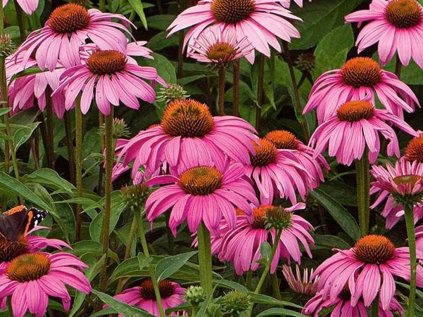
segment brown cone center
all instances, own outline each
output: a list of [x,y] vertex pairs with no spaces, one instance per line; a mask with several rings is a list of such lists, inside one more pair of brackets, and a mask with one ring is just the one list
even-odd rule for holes
[[32,254],[24,254],[19,256],[10,262],[7,268],[6,272],[9,279],[21,282],[27,282],[36,280],[49,273],[50,267],[50,261],[46,255],[41,253],[34,253]]
[[271,142],[275,145],[277,149],[290,149],[294,150],[298,149],[299,142],[295,135],[292,133],[288,131],[284,130],[275,130],[277,131],[272,131],[266,134],[264,138],[265,139]]
[[[143,299],[152,300],[156,300],[153,284],[151,280],[152,279],[146,279],[142,281],[141,285],[140,294]],[[159,282],[159,289],[160,295],[162,299],[166,299],[174,294],[174,288],[173,284],[169,281],[165,280]]]
[[373,87],[381,81],[382,77],[381,68],[379,64],[371,58],[365,57],[357,57],[351,59],[345,63],[341,70],[342,77],[345,84],[352,86],[356,88],[363,87]]
[[277,157],[277,149],[273,143],[265,139],[262,139],[253,145],[255,152],[255,154],[250,154],[251,164],[258,167],[266,166],[270,164],[275,162]]
[[187,193],[193,195],[203,196],[211,194],[216,190],[220,188],[222,184],[222,175],[219,170],[213,167],[196,167],[188,170],[183,173],[180,178],[179,183],[182,189]]
[[418,2],[414,0],[393,0],[389,2],[386,8],[385,14],[388,21],[393,25],[398,28],[405,29],[413,27],[417,25],[421,22],[422,16],[422,9]]
[[225,63],[229,62],[233,60],[237,52],[236,48],[232,45],[228,43],[224,42],[219,42],[210,46],[207,50],[207,58],[213,61],[219,62],[221,63]]
[[233,24],[237,23],[246,19],[254,12],[255,8],[255,0],[213,0],[211,7],[214,16],[217,21],[229,24]]
[[55,9],[51,14],[48,20],[48,24],[55,32],[60,33],[71,33],[85,28],[89,25],[90,21],[90,16],[86,8],[82,6],[75,4],[65,4]]
[[337,115],[338,119],[342,121],[355,122],[363,119],[367,119],[367,120],[372,118],[374,114],[374,106],[370,102],[364,101],[350,101],[340,106],[337,111]]
[[355,255],[357,259],[365,263],[378,264],[384,263],[389,260],[393,257],[395,251],[395,247],[393,243],[387,238],[383,236],[379,235],[369,235],[364,237],[357,241],[354,248],[355,250]]
[[420,163],[423,163],[423,134],[420,134],[420,135],[414,138],[409,142],[405,151],[405,156],[411,161],[416,161]]
[[103,51],[96,51],[89,57],[87,61],[87,65],[89,69],[93,74],[100,75],[111,75],[124,70],[127,62],[126,56],[122,53],[117,51],[111,50],[105,50]]

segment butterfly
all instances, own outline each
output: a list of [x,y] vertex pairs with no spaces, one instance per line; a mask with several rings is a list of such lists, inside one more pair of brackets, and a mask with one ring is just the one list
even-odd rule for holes
[[25,236],[47,216],[47,212],[33,207],[28,208],[23,205],[19,205],[7,211],[0,215],[0,237],[5,238],[10,241],[17,241]]

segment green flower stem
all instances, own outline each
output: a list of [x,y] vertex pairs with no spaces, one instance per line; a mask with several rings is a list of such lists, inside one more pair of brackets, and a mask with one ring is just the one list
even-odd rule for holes
[[397,78],[401,78],[402,68],[402,64],[400,59],[399,58],[398,54],[397,53],[395,68],[395,74],[399,77]]
[[[166,317],[165,312],[163,306],[158,283],[156,273],[155,267],[152,263],[148,267],[154,290],[156,298],[156,300],[159,310],[160,317]],[[151,257],[149,252],[148,245],[145,234],[145,230],[143,220],[142,222],[140,213],[136,212],[135,214],[137,218],[137,221],[139,225],[139,229],[140,239],[144,255],[147,259]]]
[[[100,164],[99,169],[98,183],[98,187],[97,190],[99,195],[103,195],[104,189],[104,169],[102,164]],[[100,111],[98,115],[98,121],[99,127],[101,130],[104,126],[105,118],[104,116]],[[100,143],[101,149],[104,149],[105,145],[105,139],[103,134],[101,132],[100,134]]]
[[378,317],[379,315],[379,301],[378,297],[377,297],[371,308],[371,317]]
[[410,266],[411,272],[410,285],[410,289],[408,307],[408,317],[415,317],[415,308],[416,286],[416,271],[417,267],[416,252],[416,241],[414,223],[414,209],[413,204],[405,204],[404,208],[405,212],[405,218],[407,231],[411,265]]
[[25,16],[23,13],[22,9],[18,3],[17,0],[14,0],[14,4],[16,12],[17,22],[18,20],[18,25],[20,33],[20,38],[22,42],[25,41],[26,37],[26,31],[25,22],[24,20]]
[[257,90],[257,99],[256,118],[256,122],[255,126],[257,130],[259,130],[261,125],[261,118],[262,112],[261,110],[264,104],[265,97],[264,88],[264,82],[265,60],[265,56],[261,54],[260,54],[258,58],[258,69]]
[[290,52],[289,47],[287,42],[283,41],[283,49],[286,61],[288,65],[294,96],[293,101],[294,108],[296,115],[297,119],[302,127],[304,139],[308,141],[310,137],[308,125],[304,115],[302,114],[303,110],[301,103],[301,101],[299,89],[295,74],[293,61]]
[[218,113],[221,117],[225,115],[225,107],[224,102],[225,104],[225,89],[226,71],[225,66],[220,66],[218,72],[219,77],[218,90],[218,105],[217,110],[218,108]]
[[73,136],[72,123],[71,118],[69,112],[65,112],[64,115],[64,119],[66,138],[66,143],[68,155],[69,169],[69,174],[71,183],[75,184],[75,154],[73,142]]
[[[80,198],[83,196],[83,185],[82,181],[83,161],[83,115],[81,111],[80,98],[78,96],[77,103],[75,109],[75,181],[77,192],[77,197]],[[81,229],[82,223],[81,219],[82,207],[80,204],[77,204],[75,210],[76,229],[75,232],[75,240],[79,241],[81,237]]]
[[[109,249],[109,238],[111,215],[111,194],[113,190],[112,179],[112,172],[114,160],[114,149],[113,126],[113,107],[111,107],[111,113],[105,117],[105,166],[105,205],[103,213],[103,220],[101,233],[102,247],[103,254],[107,254]],[[107,256],[105,263],[100,275],[100,290],[104,292],[107,288],[108,277],[107,276]]]
[[106,6],[106,0],[99,0],[99,10],[103,12],[105,12]]
[[365,150],[363,156],[360,160],[356,160],[356,169],[357,191],[357,201],[359,221],[360,230],[361,236],[367,235],[369,231],[370,214],[369,210],[370,200],[369,196],[370,186],[370,176],[368,154],[368,150]]
[[240,61],[238,60],[233,63],[233,115],[239,117],[240,117]]
[[272,287],[273,291],[273,297],[274,297],[279,300],[282,300],[280,289],[279,281],[276,273],[272,274],[270,274]]
[[200,283],[204,290],[206,297],[209,297],[212,293],[213,286],[212,285],[212,262],[211,247],[210,234],[208,230],[202,222],[198,229],[198,253],[199,263]]
[[50,88],[47,88],[46,91],[46,128],[47,126],[46,140],[47,144],[46,145],[46,151],[47,165],[49,168],[54,169],[55,154],[54,149],[54,132],[53,111],[51,99],[51,94],[52,92]]
[[[271,265],[273,261],[276,251],[279,245],[280,239],[283,229],[278,229],[276,232],[275,236],[275,240],[271,250],[271,255],[269,260],[265,267],[264,271],[263,271],[259,281],[254,292],[254,294],[260,294],[262,288],[264,283],[267,276],[270,271]],[[251,316],[253,308],[254,305],[251,305],[248,311],[248,312],[247,316]]]

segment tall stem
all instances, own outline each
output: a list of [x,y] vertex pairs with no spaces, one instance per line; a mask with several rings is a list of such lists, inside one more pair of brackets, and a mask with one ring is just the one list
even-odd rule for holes
[[[99,195],[103,195],[104,185],[104,168],[102,164],[100,164],[99,167],[98,186],[98,193]],[[98,117],[99,127],[100,129],[104,126],[105,118],[104,116],[100,111]],[[101,149],[104,149],[105,147],[105,139],[103,134],[101,132],[100,134],[100,145]]]
[[277,276],[276,272],[270,275],[271,279],[271,281],[273,292],[273,297],[274,297],[279,300],[282,300],[280,289],[279,281]]
[[257,100],[258,104],[256,110],[256,125],[255,125],[257,130],[260,130],[261,122],[261,116],[262,112],[261,110],[263,106],[265,97],[264,90],[264,80],[265,60],[265,56],[261,54],[259,55],[258,68],[257,89]]
[[22,42],[25,41],[26,37],[26,31],[24,19],[25,15],[23,13],[22,9],[18,3],[17,0],[14,0],[14,4],[16,12],[17,19],[20,33],[20,38]]
[[221,117],[225,115],[225,109],[224,105],[225,99],[225,86],[226,74],[226,70],[224,66],[220,66],[218,71],[219,75],[218,92],[218,113]]
[[69,170],[69,176],[70,180],[74,185],[75,183],[75,154],[73,142],[72,123],[71,118],[69,112],[65,112],[64,116],[64,120],[66,137],[66,142],[68,154]]
[[210,234],[208,230],[203,223],[201,223],[198,230],[198,251],[199,265],[200,281],[201,285],[204,290],[207,297],[211,295],[213,287],[212,282],[212,264],[211,245]]
[[105,12],[106,6],[106,0],[99,0],[99,10],[103,12]]
[[395,74],[399,77],[397,78],[401,78],[402,68],[402,64],[399,58],[398,54],[397,53],[395,68]]
[[379,315],[379,301],[378,297],[377,297],[373,304],[371,308],[371,317],[378,317]]
[[283,47],[285,58],[287,62],[289,70],[292,86],[294,96],[293,101],[294,108],[296,115],[297,119],[301,126],[303,131],[303,135],[306,141],[308,141],[310,137],[307,122],[302,114],[303,110],[301,103],[300,93],[299,90],[295,74],[293,61],[290,53],[288,43],[283,40]]
[[415,317],[415,308],[416,286],[416,270],[417,266],[416,253],[416,241],[414,225],[414,209],[413,204],[406,204],[404,207],[405,212],[405,216],[407,231],[411,265],[410,266],[411,271],[410,284],[410,289],[408,307],[408,317]]
[[240,61],[238,60],[233,63],[233,115],[239,117],[240,117]]
[[46,149],[47,165],[48,167],[53,169],[54,167],[54,159],[55,161],[54,154],[54,131],[53,112],[51,98],[51,89],[47,87],[46,92],[46,111],[47,115],[46,122],[47,131],[46,136]]
[[[260,294],[262,288],[264,283],[267,276],[270,271],[271,265],[273,261],[276,251],[279,245],[281,235],[283,230],[282,229],[278,229],[275,234],[275,238],[271,251],[271,255],[269,260],[265,267],[265,268],[262,274],[254,292],[254,294]],[[253,308],[253,305],[251,305],[248,312],[247,316],[251,316]]]
[[[77,100],[77,104],[75,110],[75,180],[78,198],[81,198],[83,194],[83,185],[82,181],[83,163],[83,115],[81,111],[80,100],[80,96]],[[81,229],[82,223],[81,219],[82,207],[80,204],[77,204],[75,210],[76,227],[75,236],[76,241],[79,241],[81,237]]]
[[356,171],[357,193],[357,201],[359,221],[360,230],[361,236],[365,236],[369,230],[370,214],[369,210],[370,200],[369,196],[370,184],[369,159],[368,161],[368,150],[365,150],[363,156],[360,160],[356,160]]
[[[151,263],[149,266],[149,273],[152,281],[155,294],[156,300],[159,310],[160,317],[164,317],[166,316],[164,310],[160,293],[160,291],[157,279],[155,268]],[[140,239],[143,250],[143,252],[146,258],[150,258],[150,255],[146,238],[145,233],[144,223],[142,221],[139,213],[136,213],[137,217],[139,217],[139,222],[138,220],[139,225]]]
[[[109,249],[109,237],[111,214],[111,194],[113,189],[112,186],[112,173],[114,158],[114,151],[113,128],[113,107],[111,107],[111,114],[105,117],[105,166],[105,205],[103,213],[103,220],[101,233],[102,245],[103,254],[107,254]],[[100,277],[100,289],[104,292],[107,288],[107,284],[108,280],[107,275],[107,256],[106,260],[101,272]]]

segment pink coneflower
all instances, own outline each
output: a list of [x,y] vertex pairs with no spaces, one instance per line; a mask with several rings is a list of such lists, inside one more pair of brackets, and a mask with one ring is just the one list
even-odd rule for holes
[[294,204],[297,202],[296,192],[298,192],[302,199],[304,200],[309,188],[309,181],[312,177],[310,173],[302,166],[294,153],[286,152],[277,149],[273,143],[265,139],[262,139],[254,144],[254,154],[251,154],[251,165],[246,166],[246,175],[251,178],[257,186],[262,202],[272,202],[274,197],[287,198]]
[[177,167],[182,170],[194,162],[200,165],[207,164],[211,161],[223,168],[226,156],[237,162],[250,163],[249,152],[253,150],[251,142],[257,138],[255,129],[249,123],[242,119],[230,116],[213,117],[206,105],[191,99],[180,99],[171,102],[166,108],[162,117],[161,124],[140,132],[137,136],[133,137],[121,150],[119,160],[123,158],[122,163],[127,166],[132,162],[133,176],[141,167],[145,167],[147,175],[150,175],[159,169],[162,163],[166,163],[172,168]]
[[67,285],[83,293],[87,294],[92,290],[89,281],[81,271],[88,267],[72,254],[61,252],[56,254],[42,253],[32,253],[20,255],[11,261],[7,266],[5,273],[0,275],[0,298],[4,299],[11,298],[11,304],[14,317],[23,317],[27,311],[38,317],[44,316],[47,310],[49,299],[50,297],[59,298],[62,302],[65,311],[69,310],[71,303],[71,298],[66,288]]
[[[62,82],[52,96],[64,92],[65,96],[65,109],[68,110],[72,108],[81,92],[81,112],[86,115],[94,99],[100,112],[106,116],[110,114],[111,109],[111,105],[118,107],[121,103],[130,108],[138,110],[140,106],[139,99],[152,104],[155,100],[155,89],[152,87],[156,81],[165,86],[165,83],[159,76],[156,69],[152,67],[146,67],[140,66],[128,59],[125,53],[113,50],[96,50],[90,55],[85,64],[72,67],[66,70],[61,76]],[[146,80],[152,81],[150,85]]]
[[[308,301],[303,310],[302,313],[309,316],[318,317],[320,316],[320,312],[328,308],[333,308],[330,317],[368,317],[367,308],[361,299],[354,305],[352,304],[351,295],[348,288],[344,288],[342,292],[334,299],[332,299],[325,297],[323,292],[319,292],[318,294]],[[398,301],[394,298],[393,298],[387,310],[382,309],[380,304],[378,308],[378,317],[395,317],[394,313],[399,313],[401,317],[404,310]]]
[[302,202],[289,208],[285,208],[268,205],[263,205],[253,209],[252,215],[246,214],[238,216],[235,229],[230,230],[223,236],[221,244],[221,250],[218,256],[221,261],[228,261],[233,263],[236,273],[240,275],[249,270],[256,271],[259,267],[259,261],[261,257],[260,246],[265,242],[270,240],[274,243],[276,233],[275,229],[266,229],[266,214],[271,210],[277,210],[283,219],[284,225],[280,239],[280,241],[271,265],[270,271],[274,273],[281,258],[290,261],[301,262],[301,253],[300,244],[304,247],[309,257],[312,257],[309,245],[314,245],[314,241],[309,232],[313,230],[313,226],[303,218],[292,213],[293,211],[306,208]]
[[310,183],[312,189],[317,188],[324,179],[324,171],[329,171],[330,167],[323,155],[316,154],[314,149],[304,144],[296,138],[296,136],[290,132],[285,130],[275,130],[266,134],[264,138],[274,144],[278,150],[282,150],[282,152],[290,152],[294,153],[298,161],[311,176]]
[[287,265],[283,265],[282,270],[283,275],[285,278],[291,290],[298,294],[304,295],[309,297],[314,296],[317,292],[317,285],[318,277],[311,278],[312,273],[313,275],[314,270],[305,269],[301,272],[300,268],[297,264],[295,268],[295,273],[293,272],[292,267]]
[[[152,281],[150,279],[146,279],[141,282],[141,285],[127,289],[122,293],[114,296],[114,298],[129,305],[138,307],[157,317],[160,316]],[[162,301],[163,309],[165,310],[176,307],[184,303],[185,301],[184,297],[186,289],[180,286],[178,283],[165,280],[159,282],[159,289]],[[181,312],[174,312],[169,315],[172,316],[181,316]],[[123,315],[119,313],[118,317],[123,317]]]
[[231,29],[223,30],[221,26],[209,27],[199,35],[198,38],[193,39],[193,43],[188,48],[187,56],[197,60],[197,61],[214,65],[226,65],[229,63],[244,57],[252,64],[254,59],[254,55],[253,53],[254,49],[246,37],[241,39],[237,39],[237,34]]
[[417,0],[373,0],[368,10],[361,10],[350,14],[345,17],[346,22],[358,22],[360,26],[364,22],[369,22],[361,31],[357,39],[358,51],[359,53],[365,49],[377,43],[379,58],[383,65],[387,64],[393,57],[396,52],[398,52],[398,57],[403,65],[408,65],[411,58],[423,69],[423,47],[420,40],[423,36],[423,9]]
[[247,213],[251,214],[251,207],[249,203],[258,204],[254,191],[250,183],[246,180],[244,167],[239,163],[229,164],[228,160],[223,168],[214,167],[212,164],[199,166],[195,164],[188,168],[177,176],[158,176],[145,183],[149,186],[161,184],[170,184],[160,188],[150,195],[145,205],[146,214],[148,221],[152,221],[171,208],[169,226],[175,236],[178,225],[186,220],[191,233],[196,232],[199,225],[202,221],[211,233],[218,230],[222,217],[227,221],[231,228],[235,227],[236,221],[235,207],[239,207]]
[[[17,0],[17,2],[22,9],[27,15],[31,15],[35,12],[38,7],[39,3],[39,0]],[[9,0],[3,0],[3,7],[4,7],[8,4]]]
[[289,11],[280,5],[274,0],[202,0],[195,6],[189,8],[182,12],[169,27],[169,35],[189,27],[192,27],[185,36],[185,44],[193,44],[193,40],[197,38],[202,33],[204,29],[211,25],[216,25],[222,27],[222,29],[235,33],[238,40],[246,38],[256,50],[267,56],[270,56],[270,49],[269,45],[280,52],[281,48],[278,39],[290,42],[292,38],[299,38],[300,35],[297,29],[293,26],[289,20],[301,20]]
[[[45,110],[47,103],[47,98],[51,98],[51,103],[53,111],[59,118],[63,117],[65,110],[64,104],[65,100],[63,93],[59,93],[53,96],[50,96],[54,90],[59,87],[60,77],[65,70],[60,63],[56,63],[58,68],[52,71],[48,71],[32,74],[17,78],[16,80],[12,81],[9,87],[9,99],[14,112],[31,108],[38,107],[41,111]],[[38,65],[34,58],[30,58],[24,66],[21,56],[16,58],[11,56],[7,58],[6,65],[6,72],[9,81],[12,77],[25,69]]]
[[400,157],[400,152],[399,145],[396,133],[389,124],[392,124],[411,135],[418,134],[407,123],[396,116],[384,110],[376,109],[373,104],[367,101],[350,101],[340,106],[337,110],[335,115],[328,118],[325,122],[321,123],[310,138],[310,143],[315,149],[316,153],[322,153],[328,148],[329,156],[335,157],[340,164],[349,165],[354,161],[362,158],[367,148],[369,152],[369,160],[372,164],[377,160],[380,150],[380,134],[388,141],[387,150],[387,155]]
[[407,195],[411,194],[422,195],[422,198],[415,204],[414,213],[415,222],[423,218],[423,164],[416,160],[412,162],[404,158],[402,158],[393,166],[388,162],[385,169],[383,166],[373,166],[371,172],[374,179],[370,192],[378,197],[370,208],[374,209],[385,201],[385,205],[381,214],[386,218],[386,226],[388,229],[393,227],[404,215],[404,206],[396,202],[395,196],[402,195]]
[[[407,247],[396,248],[392,242],[386,237],[377,235],[369,235],[358,240],[354,247],[348,250],[341,250],[321,264],[315,271],[312,277],[319,276],[318,288],[322,291],[325,299],[328,298],[333,301],[338,297],[347,285],[351,296],[351,305],[356,306],[360,299],[363,299],[364,306],[369,307],[379,294],[382,310],[388,310],[393,300],[396,289],[395,284],[395,276],[410,281],[410,253]],[[423,287],[423,268],[419,265],[417,268],[417,286]],[[423,253],[417,251],[417,259],[423,260]]]
[[319,123],[324,122],[335,113],[339,106],[349,101],[360,100],[368,100],[373,102],[376,95],[382,105],[390,112],[402,118],[404,109],[408,112],[414,112],[414,105],[420,105],[416,96],[408,86],[399,80],[395,74],[381,69],[380,65],[372,59],[367,57],[355,57],[346,62],[342,68],[329,71],[320,76],[314,84],[309,97],[309,100],[304,109],[304,114],[316,108]]
[[123,23],[127,24],[131,23],[125,17],[119,14],[103,13],[96,9],[92,9],[88,10],[82,6],[75,4],[66,4],[55,9],[51,14],[44,27],[31,33],[17,51],[16,56],[22,55],[24,66],[31,57],[35,56],[38,66],[43,69],[47,68],[51,71],[57,67],[58,60],[66,68],[80,64],[79,48],[89,40],[103,50],[113,50],[125,52],[127,41],[124,31],[129,34],[128,28],[119,23],[112,21],[112,19],[116,19]]

